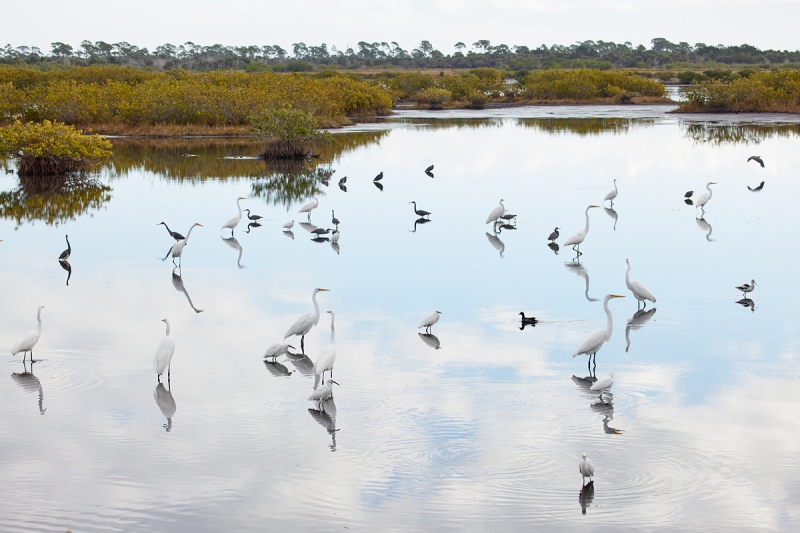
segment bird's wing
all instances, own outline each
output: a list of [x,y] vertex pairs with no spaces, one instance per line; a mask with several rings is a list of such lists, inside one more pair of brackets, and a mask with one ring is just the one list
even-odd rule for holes
[[486,221],[486,225],[487,224],[500,217],[503,213],[503,209],[499,206],[496,206],[490,213]]
[[577,233],[571,237],[566,241],[562,244],[565,246],[572,245],[580,243],[584,238],[585,240],[585,233],[581,231]]
[[169,364],[174,353],[175,347],[175,341],[167,335],[161,342],[155,353],[153,365],[156,372],[160,375]]
[[603,390],[609,387],[613,382],[609,376],[604,376],[596,381],[589,389],[593,391]]
[[417,329],[431,325],[434,323],[434,315],[438,315],[438,314],[434,312],[425,317],[420,323]]
[[631,289],[634,294],[644,299],[649,300],[655,303],[656,301],[653,295],[641,282],[637,281],[631,281]]
[[573,357],[582,354],[593,353],[600,348],[605,341],[605,330],[601,329],[598,329],[588,334],[572,354]]
[[332,367],[336,357],[336,350],[334,345],[328,344],[322,351],[314,364],[315,374],[321,373],[326,370],[328,370]]
[[300,316],[296,321],[287,331],[284,339],[290,336],[295,335],[303,335],[309,331],[314,323],[314,318],[312,313],[307,313]]
[[39,337],[39,333],[35,330],[31,330],[26,333],[24,337],[17,342],[11,349],[11,354],[15,355],[23,351],[28,351],[32,349],[38,341]]

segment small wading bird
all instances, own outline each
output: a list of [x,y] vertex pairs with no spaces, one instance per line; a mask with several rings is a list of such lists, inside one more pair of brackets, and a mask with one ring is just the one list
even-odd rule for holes
[[434,169],[434,165],[429,165],[425,170],[426,173],[429,173],[433,171]]
[[696,207],[700,207],[702,212],[704,213],[704,206],[709,202],[712,197],[712,191],[710,186],[717,183],[715,182],[707,182],[706,188],[708,192],[703,194],[699,197],[695,203]]
[[293,220],[291,220],[291,221],[284,224],[283,225],[283,230],[288,231],[286,230],[291,230],[294,225],[295,221]]
[[182,264],[182,253],[184,249],[187,244],[192,231],[196,226],[203,227],[203,225],[199,223],[194,223],[188,232],[185,238],[175,243],[172,247],[169,253],[172,257],[174,266],[179,266],[175,264],[175,257],[179,258],[179,263]]
[[744,296],[745,295],[753,291],[756,284],[757,283],[753,280],[752,279],[750,284],[746,283],[740,286],[735,287],[742,292]]
[[346,182],[347,180],[347,176],[345,176],[338,181],[339,186],[343,186]]
[[379,181],[383,179],[383,173],[382,171],[372,180],[375,181]]
[[626,286],[633,294],[637,302],[637,310],[640,301],[646,308],[646,301],[649,300],[656,304],[656,300],[652,293],[640,282],[635,280],[631,281],[629,276],[631,267],[630,264],[629,259],[626,258],[627,269],[626,272]]
[[555,227],[553,231],[549,236],[548,239],[549,241],[554,242],[559,236],[559,227]]
[[310,394],[307,401],[315,401],[320,405],[325,401],[332,397],[332,386],[334,383],[338,385],[340,384],[332,379],[328,379],[327,383],[324,383]]
[[161,320],[166,324],[166,331],[165,336],[160,343],[154,356],[153,367],[158,377],[158,381],[160,384],[160,378],[166,368],[168,375],[168,383],[170,379],[171,362],[175,349],[175,342],[170,336],[170,324],[167,318]]
[[592,482],[592,478],[594,474],[594,465],[592,461],[588,459],[586,454],[583,452],[581,461],[579,463],[579,471],[582,475],[582,480],[585,485],[585,478],[588,477],[590,478],[590,483]]
[[256,222],[264,217],[257,215],[252,215],[250,209],[246,209],[243,211],[246,211],[249,220]]
[[177,241],[185,239],[183,235],[177,232],[171,231],[164,221],[161,222],[156,225],[164,225],[171,237]]
[[335,335],[334,323],[335,315],[333,311],[329,310],[327,311],[331,316],[331,332],[330,341],[328,345],[324,347],[314,364],[315,384],[315,389],[318,384],[321,376],[324,381],[324,375],[325,371],[330,371],[329,379],[332,379],[332,371],[336,358]]
[[752,160],[753,161],[757,162],[763,169],[765,165],[761,157],[759,156],[750,156],[747,161],[748,162]]
[[291,336],[297,335],[301,336],[301,351],[304,355],[304,337],[314,326],[318,324],[320,316],[320,310],[317,301],[317,296],[318,292],[328,292],[330,289],[320,288],[315,288],[312,293],[312,301],[314,305],[314,311],[301,315],[289,329],[284,336],[284,340]]
[[32,363],[34,362],[33,357],[33,349],[38,342],[41,334],[42,321],[41,316],[41,311],[45,306],[38,306],[37,319],[38,325],[36,330],[30,330],[11,348],[10,353],[15,355],[21,352],[23,353],[23,363],[25,360],[26,353],[30,352],[30,359]]
[[67,249],[62,252],[59,257],[59,261],[63,261],[62,262],[66,261],[70,258],[71,254],[71,246],[68,239],[68,235],[66,235]]
[[[242,210],[240,206],[240,200],[246,200],[246,197],[238,197],[236,202],[238,210],[238,215],[235,216],[228,221],[222,226],[221,230],[227,229],[231,229],[231,236],[233,236],[234,230],[239,223],[242,217]],[[188,240],[188,234],[187,237]]]
[[530,325],[535,327],[536,323],[538,323],[538,320],[534,317],[526,317],[523,311],[518,314],[521,316],[521,325],[520,330],[523,330],[525,326]]
[[765,183],[766,182],[762,181],[761,182],[757,187],[753,188],[752,189],[749,185],[748,188],[751,191],[761,191],[763,188]]
[[332,217],[331,222],[338,228],[339,223],[340,223],[339,219],[335,217],[335,213],[333,209],[332,211]]
[[585,211],[585,216],[586,220],[584,229],[580,231],[571,237],[563,243],[563,246],[572,246],[575,251],[580,255],[579,246],[584,241],[589,230],[590,225],[589,221],[589,217],[588,213],[590,209],[600,207],[595,205],[589,205]]
[[617,183],[617,179],[614,179],[614,190],[609,192],[604,198],[604,203],[605,201],[609,201],[611,202],[611,206],[613,206],[613,200],[617,197],[618,193]]
[[486,224],[496,221],[504,215],[506,211],[504,205],[504,199],[501,199],[498,206],[493,209],[490,213],[486,220]]
[[298,213],[307,213],[308,216],[308,220],[310,220],[311,211],[317,208],[319,204],[319,201],[316,195],[311,200],[301,207],[298,211]]
[[610,300],[616,298],[624,298],[624,296],[613,294],[607,294],[604,299],[603,307],[607,317],[607,324],[605,329],[598,329],[588,334],[572,354],[572,357],[583,354],[589,355],[589,368],[590,376],[592,373],[592,359],[594,356],[594,365],[596,369],[596,354],[606,341],[610,340],[613,329],[613,318],[608,305]]
[[590,391],[600,392],[600,400],[603,401],[603,394],[606,390],[610,389],[614,382],[613,377],[613,372],[609,372],[609,376],[604,376],[598,379],[590,387]]
[[289,348],[295,349],[292,345],[288,344],[274,343],[265,351],[263,359],[272,358],[274,362],[278,356],[289,353]]
[[430,212],[424,210],[418,209],[417,210],[416,201],[412,201],[407,203],[412,204],[413,204],[413,209],[417,216],[422,217],[428,217],[429,219]]
[[433,312],[424,318],[419,324],[418,329],[424,327],[426,332],[430,333],[432,326],[438,322],[441,314],[438,310]]

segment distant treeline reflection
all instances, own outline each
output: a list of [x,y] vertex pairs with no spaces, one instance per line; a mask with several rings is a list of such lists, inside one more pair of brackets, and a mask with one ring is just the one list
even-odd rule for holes
[[695,142],[708,142],[716,144],[729,143],[756,143],[775,137],[787,138],[800,136],[800,124],[733,124],[727,125],[715,123],[691,123],[685,122],[681,124],[685,137]]
[[50,225],[72,220],[92,209],[99,209],[111,199],[111,188],[97,180],[88,176],[72,175],[53,185],[43,188],[37,180],[28,178],[20,178],[20,185],[17,189],[0,192],[0,217],[14,220],[18,226],[25,222],[40,220]]
[[573,133],[581,136],[592,135],[599,135],[605,133],[627,133],[632,127],[643,126],[649,127],[655,125],[655,119],[649,118],[611,118],[518,118],[517,123],[524,127],[552,133]]

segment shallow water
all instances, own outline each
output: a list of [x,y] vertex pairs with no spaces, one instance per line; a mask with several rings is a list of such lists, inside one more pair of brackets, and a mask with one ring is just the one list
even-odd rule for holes
[[[197,531],[259,529],[466,530],[546,528],[550,530],[797,530],[800,524],[796,404],[800,401],[796,249],[782,237],[797,225],[798,124],[790,116],[681,117],[664,106],[577,106],[441,112],[410,111],[341,132],[312,164],[271,166],[249,158],[259,147],[245,141],[116,141],[115,158],[92,182],[48,202],[21,189],[15,175],[0,175],[0,345],[9,347],[35,323],[37,305],[46,305],[32,373],[19,356],[2,355],[7,378],[0,380],[0,479],[5,490],[0,526],[3,531]],[[310,305],[314,286],[332,289],[318,296],[323,315],[304,343],[311,362],[329,341],[329,309],[336,310],[335,402],[316,412],[306,399],[314,383],[309,359],[280,357],[278,365],[264,364],[261,356]],[[597,357],[597,376],[614,371],[615,384],[602,404],[586,387],[586,356],[569,357],[586,333],[606,325],[601,299],[609,292],[628,296],[610,302],[614,332]],[[311,222],[329,228],[332,208],[342,222],[338,251],[295,223],[292,237],[280,231],[315,189],[322,192]],[[583,227],[585,206],[600,203],[617,178],[619,193],[612,210],[593,209],[579,263],[568,247],[555,254],[545,240],[555,225],[562,228],[559,244]],[[170,389],[157,387],[151,359],[164,333],[162,318],[169,317],[177,346]],[[632,271],[657,297],[654,313],[641,314],[625,285],[625,257]],[[179,274],[164,257],[172,243],[161,222],[182,233],[197,221]],[[263,218],[259,227],[238,226],[234,242],[217,229],[236,212],[235,197]],[[494,233],[484,219],[502,197],[517,227]],[[701,193],[707,181],[718,181],[704,216],[683,202],[684,191]],[[596,464],[596,481],[583,491],[576,463],[584,451]],[[421,337],[418,322],[434,308],[443,313],[431,337]],[[735,286],[755,278],[754,310],[742,306]],[[56,261],[67,233],[73,246],[69,273]],[[416,223],[411,202],[432,213],[430,223]],[[541,320],[520,332],[519,311]],[[761,154],[766,168],[745,160]],[[383,170],[382,191],[371,182]],[[347,175],[346,193],[336,184]],[[765,180],[762,192],[747,190]],[[434,163],[433,179],[422,171]]]

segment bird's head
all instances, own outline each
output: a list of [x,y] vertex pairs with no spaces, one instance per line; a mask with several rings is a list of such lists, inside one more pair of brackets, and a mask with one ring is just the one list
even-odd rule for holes
[[166,317],[165,319],[162,319],[161,321],[166,323],[167,321]]
[[611,298],[625,298],[625,296],[624,295],[610,294]]
[[337,385],[342,386],[339,383],[332,379],[328,380],[332,383],[333,383]]
[[238,197],[238,200],[247,200],[247,198],[245,197]]
[[613,378],[613,371],[611,371],[610,373],[609,371],[609,376]]
[[436,310],[435,312],[440,315],[442,314],[440,311]]
[[582,453],[582,455],[581,455],[583,459],[586,459],[587,455],[586,457],[586,453]]
[[595,205],[590,205],[589,208],[598,208],[601,206]]
[[316,287],[315,292],[328,292],[331,290],[324,288],[317,288]]

